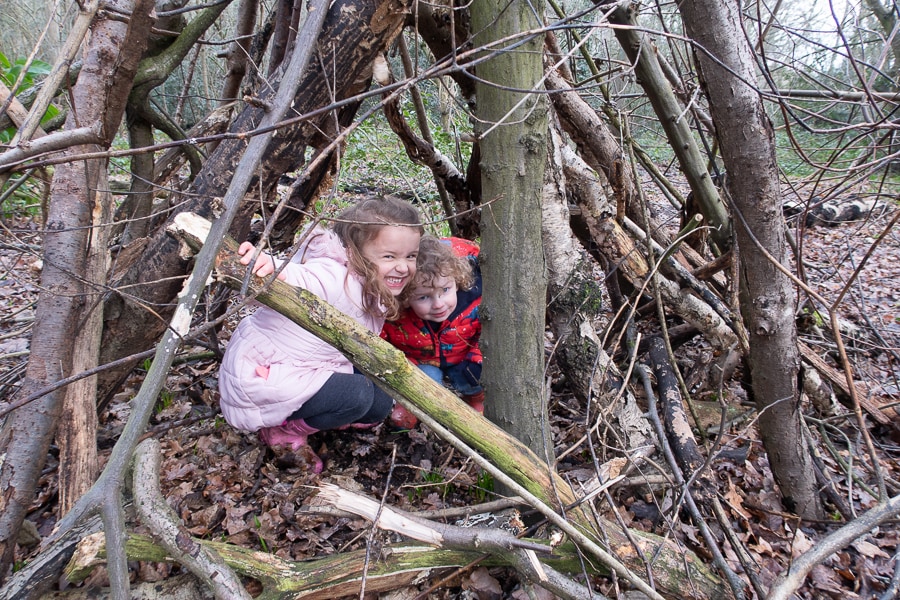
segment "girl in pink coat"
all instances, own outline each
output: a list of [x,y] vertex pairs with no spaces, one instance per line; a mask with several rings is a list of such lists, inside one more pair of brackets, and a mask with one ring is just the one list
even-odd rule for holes
[[[295,451],[307,445],[307,436],[320,430],[372,425],[384,420],[391,411],[394,400],[359,372],[341,352],[269,307],[261,307],[240,322],[229,341],[219,373],[220,407],[228,423],[240,430],[257,431],[261,440],[269,446],[289,446]],[[419,243],[423,230],[418,211],[407,202],[393,198],[368,198],[342,212],[330,230],[317,225],[299,250],[278,275],[279,280],[309,290],[377,334],[381,331],[386,317],[395,318],[399,308],[397,298],[414,276]],[[252,272],[263,278],[282,266],[283,262],[264,253],[257,258]],[[250,264],[255,246],[245,241],[238,250],[243,264]],[[313,455],[314,471],[321,472],[322,461]]]

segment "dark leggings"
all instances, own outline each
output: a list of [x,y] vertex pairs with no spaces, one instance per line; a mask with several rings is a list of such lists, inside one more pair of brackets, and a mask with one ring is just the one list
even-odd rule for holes
[[333,373],[321,389],[314,395],[299,409],[289,416],[287,420],[304,419],[309,426],[319,430],[333,429],[352,423],[377,423],[385,419],[392,409],[393,399],[373,383],[364,375],[355,370],[353,374]]

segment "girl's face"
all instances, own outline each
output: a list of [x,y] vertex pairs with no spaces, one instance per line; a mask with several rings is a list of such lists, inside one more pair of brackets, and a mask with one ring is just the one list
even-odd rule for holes
[[363,246],[362,251],[363,256],[375,265],[384,283],[396,298],[411,280],[415,272],[420,238],[420,233],[411,227],[393,226],[385,226],[380,231],[377,236]]
[[438,322],[443,322],[452,314],[457,305],[457,285],[454,279],[447,277],[435,277],[429,286],[416,286],[412,291],[409,298],[409,304],[414,313],[423,320]]

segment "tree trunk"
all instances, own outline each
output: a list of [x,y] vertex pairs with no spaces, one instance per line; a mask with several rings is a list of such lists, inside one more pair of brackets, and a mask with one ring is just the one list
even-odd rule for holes
[[[607,415],[602,432],[610,436],[594,446],[599,448],[618,447],[628,451],[645,446],[652,437],[652,431],[614,362],[604,349],[594,329],[602,313],[602,291],[593,269],[599,267],[576,239],[571,228],[567,200],[570,196],[564,153],[564,143],[557,127],[551,127],[549,160],[542,206],[543,244],[548,274],[548,322],[556,340],[555,351],[557,363],[569,382],[570,388],[586,407],[586,426],[592,428],[596,417]],[[594,193],[599,195],[599,178],[594,174]]]
[[[85,306],[86,254],[91,233],[93,207],[86,191],[96,188],[97,180],[88,176],[89,172],[106,173],[106,160],[90,163],[78,162],[61,164],[55,171],[44,241],[44,268],[41,278],[42,293],[38,302],[31,342],[31,355],[20,395],[24,397],[71,374],[73,340]],[[138,0],[133,3],[122,3],[120,10],[132,16],[126,23],[105,13],[94,21],[87,55],[72,96],[76,110],[70,111],[67,128],[87,123],[96,124],[106,143],[111,143],[123,115],[127,97],[152,24],[150,15],[155,3],[151,0]],[[59,389],[12,413],[5,424],[2,437],[6,452],[0,476],[0,577],[4,577],[12,563],[16,538],[26,511],[33,501],[34,493],[62,408],[65,390]],[[103,149],[77,147],[66,152],[72,154]]]
[[230,44],[226,57],[226,72],[220,97],[220,106],[239,97],[239,90],[247,70],[248,57],[252,34],[255,28],[258,3],[256,0],[240,0],[236,20],[235,40]]
[[881,27],[884,38],[888,39],[893,57],[893,65],[887,71],[895,81],[900,70],[900,36],[897,31],[897,6],[895,2],[888,1],[886,7],[881,0],[865,0],[864,4],[871,11],[878,21]]
[[[152,152],[141,152],[131,157],[131,184],[128,195],[117,212],[121,216],[124,227],[120,241],[121,246],[127,246],[136,240],[147,236],[149,228],[156,183],[153,178],[154,172],[154,156]],[[136,149],[149,147],[154,144],[152,125],[142,118],[136,110],[129,108],[127,123],[130,147]]]
[[[542,95],[527,93],[538,85],[542,75],[542,37],[535,37],[514,48],[496,54],[478,65],[477,106],[480,139],[483,207],[481,224],[482,242],[480,257],[485,284],[480,316],[483,329],[481,344],[485,356],[483,382],[487,396],[486,415],[546,460],[552,460],[552,443],[549,439],[549,424],[544,398],[544,346],[546,278],[541,239],[541,195],[547,148],[547,108]],[[535,4],[519,0],[510,3],[494,1],[476,2],[472,7],[472,31],[480,32],[473,41],[476,47],[541,27],[542,2]]]
[[[109,192],[107,161],[99,160],[88,164],[85,170],[90,184],[86,189],[88,206],[92,208],[92,226],[90,230],[89,246],[86,250],[84,274],[85,288],[84,305],[72,347],[73,362],[71,372],[76,373],[97,367],[103,321],[102,316],[103,298],[109,263],[109,225],[113,210],[113,201]],[[79,497],[93,485],[98,471],[97,430],[96,375],[76,381],[67,387],[61,420],[56,437],[60,452],[58,517],[64,515]]]
[[686,32],[715,59],[700,51],[698,55],[727,173],[726,187],[734,204],[736,237],[741,261],[739,275],[741,312],[749,335],[749,359],[753,394],[760,414],[759,427],[772,468],[787,508],[807,518],[823,518],[811,457],[802,432],[797,376],[799,364],[795,318],[795,293],[788,278],[770,262],[767,253],[782,264],[787,264],[782,204],[775,153],[774,132],[759,95],[748,83],[756,80],[752,51],[743,32],[740,13],[736,4],[714,0],[688,0],[680,4]]

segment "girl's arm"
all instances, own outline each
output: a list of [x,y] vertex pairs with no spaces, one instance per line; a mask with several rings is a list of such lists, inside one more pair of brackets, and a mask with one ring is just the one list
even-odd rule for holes
[[[275,270],[276,266],[273,257],[267,253],[262,251],[256,259],[253,269],[253,273],[260,277],[265,277],[272,274]],[[252,259],[255,247],[252,243],[245,241],[239,247],[237,252],[241,256],[240,260],[241,264],[248,265]],[[280,280],[285,280],[285,275],[283,271],[276,277]]]

